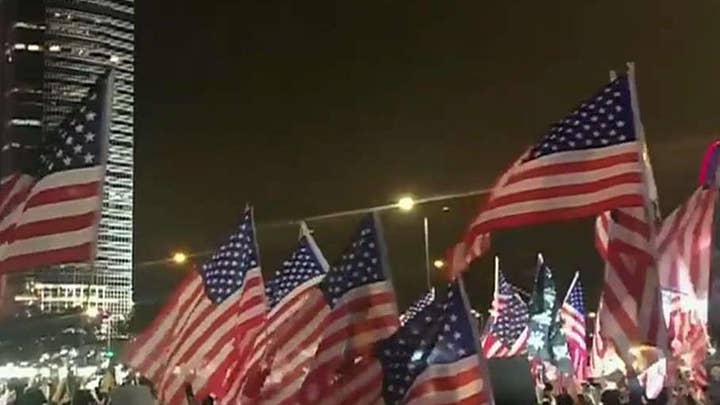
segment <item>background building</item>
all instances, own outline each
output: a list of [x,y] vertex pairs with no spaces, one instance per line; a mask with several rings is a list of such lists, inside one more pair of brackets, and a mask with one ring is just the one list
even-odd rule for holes
[[[35,277],[44,283],[96,285],[106,287],[102,306],[114,315],[127,315],[132,308],[133,174],[134,34],[134,0],[0,0],[3,13],[2,29],[5,55],[2,66],[4,106],[2,136],[2,151],[32,150],[43,131],[53,131],[68,112],[77,106],[97,77],[110,66],[115,66],[115,85],[106,179],[95,266],[92,270],[84,266],[65,266],[47,271],[35,271]],[[13,159],[3,159],[2,167],[6,167]]]

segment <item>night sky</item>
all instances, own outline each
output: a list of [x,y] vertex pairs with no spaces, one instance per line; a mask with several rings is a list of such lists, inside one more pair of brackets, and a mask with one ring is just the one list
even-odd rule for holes
[[[255,205],[263,267],[271,273],[293,247],[299,231],[293,226],[267,228],[264,223],[388,203],[407,193],[419,197],[484,188],[551,124],[608,80],[608,69],[623,69],[625,61],[636,61],[641,110],[661,197],[661,209],[666,215],[693,191],[703,150],[720,128],[717,96],[720,92],[719,1],[697,0],[686,4],[668,0],[634,1],[405,1],[161,1],[137,2],[135,260],[141,262],[161,258],[180,248],[195,251],[211,249],[233,230],[247,201]],[[593,248],[592,220],[498,232],[493,245],[511,282],[531,290],[536,252],[543,251],[563,289],[578,268],[589,291],[588,306],[595,307],[601,279],[601,264]],[[479,197],[450,202],[451,213],[443,213],[440,205],[427,206],[411,214],[388,212],[383,217],[395,285],[404,306],[424,289],[422,216],[430,217],[432,255],[437,257],[458,238],[480,203]],[[136,299],[141,305],[161,301],[188,269],[139,265],[136,271]],[[358,217],[312,223],[318,241],[331,262],[353,231]],[[492,287],[492,259],[478,260],[465,280],[476,308],[488,308]]]

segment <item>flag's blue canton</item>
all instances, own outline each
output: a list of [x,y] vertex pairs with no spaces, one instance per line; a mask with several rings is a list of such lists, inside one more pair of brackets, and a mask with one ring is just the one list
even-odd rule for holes
[[568,300],[568,304],[574,308],[578,313],[584,316],[585,312],[582,286],[579,278],[571,291]]
[[462,295],[459,284],[455,283],[450,287],[446,301],[442,304],[434,302],[426,307],[397,331],[393,336],[380,343],[377,350],[377,355],[381,362],[384,374],[383,395],[386,403],[393,404],[400,403],[417,377],[430,365],[454,363],[465,357],[477,355],[475,336],[473,332],[470,315],[467,311]]
[[629,84],[627,76],[621,76],[603,88],[562,120],[556,123],[537,145],[532,148],[527,160],[530,160],[558,152],[597,148],[628,142],[636,140]]
[[284,262],[282,267],[276,274],[275,278],[268,282],[266,289],[266,293],[271,307],[273,307],[289,294],[295,288],[309,280],[325,274],[326,270],[321,263],[324,261],[317,257],[319,253],[312,248],[306,236],[302,236],[297,248],[288,259]]
[[417,308],[421,308],[414,316],[410,318],[389,338],[379,343],[376,350],[376,354],[382,365],[384,378],[383,387],[383,396],[387,404],[393,404],[400,403],[415,379],[426,368],[427,362],[426,358],[435,344],[441,327],[441,320],[443,309],[442,304],[431,300],[427,305],[420,302],[426,302],[427,294],[413,305]]
[[56,130],[43,136],[41,145],[37,170],[40,177],[57,172],[99,165],[103,163],[103,153],[106,140],[104,133],[104,116],[107,87],[107,78],[99,78],[95,86],[90,89],[79,108],[75,110],[60,124]]
[[435,290],[436,289],[432,288],[427,292],[419,299],[413,303],[411,305],[404,313],[400,315],[399,320],[401,325],[405,324],[416,316],[420,312],[426,307],[434,302],[435,298]]
[[442,327],[435,346],[429,356],[427,361],[431,364],[444,364],[453,363],[465,357],[477,354],[476,344],[471,319],[462,296],[461,288],[458,283],[453,283],[449,289],[447,299],[443,306],[443,310]]
[[494,307],[494,315],[490,322],[489,332],[507,346],[509,347],[514,344],[528,325],[529,317],[529,311],[527,305],[517,294],[514,287],[506,280],[502,272],[499,272],[499,279],[498,294],[495,298]]
[[204,280],[206,293],[211,300],[218,304],[242,288],[247,272],[258,267],[258,255],[256,247],[252,212],[249,208],[245,213],[238,230],[230,237],[228,241],[219,248],[218,252],[213,255],[210,260],[202,266],[202,275]]
[[383,256],[383,242],[378,229],[374,215],[368,215],[363,220],[352,243],[341,256],[339,261],[332,266],[322,283],[321,287],[332,307],[336,305],[339,299],[349,291],[367,284],[386,280]]

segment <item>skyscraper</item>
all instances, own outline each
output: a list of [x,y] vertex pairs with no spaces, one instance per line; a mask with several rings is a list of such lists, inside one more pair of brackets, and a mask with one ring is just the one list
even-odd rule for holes
[[[3,63],[3,91],[8,111],[1,112],[4,124],[2,136],[3,152],[13,147],[31,149],[42,131],[52,131],[72,109],[76,107],[97,77],[110,66],[115,67],[115,84],[102,213],[99,228],[96,258],[92,269],[82,266],[70,266],[36,273],[43,281],[67,284],[97,284],[105,286],[102,306],[116,315],[127,315],[132,307],[133,175],[134,126],[133,121],[134,89],[134,0],[0,0],[0,7],[4,7],[3,36],[5,56]],[[27,73],[21,64],[32,65],[32,77],[18,79],[18,72]],[[18,134],[23,124],[23,136]],[[38,57],[30,57],[33,51]],[[41,117],[39,130],[37,119]]]

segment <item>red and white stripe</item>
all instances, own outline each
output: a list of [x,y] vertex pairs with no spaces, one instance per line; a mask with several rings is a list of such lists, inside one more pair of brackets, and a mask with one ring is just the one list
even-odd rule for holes
[[598,333],[613,344],[617,352],[629,362],[628,352],[632,344],[649,343],[663,349],[667,347],[667,330],[663,317],[661,293],[658,276],[654,268],[655,264],[651,242],[651,228],[646,218],[644,208],[624,208],[605,213],[596,220],[596,242],[599,252],[606,261],[604,286],[602,294],[603,304],[598,315],[603,328]]
[[575,377],[577,381],[583,381],[587,380],[587,363],[588,355],[586,339],[586,327],[584,314],[580,313],[571,305],[566,302],[564,302],[561,308],[561,316],[563,323],[563,333],[565,334],[571,359],[572,360]]
[[383,380],[383,372],[382,367],[376,358],[371,357],[367,359],[363,359],[349,368],[349,370],[334,381],[329,392],[320,390],[318,386],[314,388],[306,387],[297,400],[299,405],[341,405],[353,403],[362,404],[380,404],[384,403],[382,398]]
[[105,172],[104,165],[90,167],[53,173],[38,180],[27,175],[17,174],[5,177],[0,185],[0,272],[16,271],[46,265],[83,262],[90,260],[93,256],[101,205],[102,184]]
[[339,375],[352,375],[360,357],[368,357],[375,343],[392,335],[399,327],[398,314],[394,289],[389,281],[381,281],[353,289],[342,297],[330,313],[323,328],[323,332],[317,353],[311,364],[300,391],[283,390],[274,398],[282,400],[274,403],[291,404],[297,403],[300,398],[305,398],[313,392],[320,392],[329,397],[339,393],[333,387]]
[[431,365],[417,377],[404,399],[403,403],[410,405],[471,404],[476,405],[493,403],[489,384],[481,368],[477,356],[470,356],[449,364],[435,364]]
[[696,310],[688,305],[684,306],[683,303],[693,303],[692,299],[678,294],[673,297],[669,319],[669,326],[672,354],[676,363],[690,368],[694,383],[700,388],[707,386],[708,382],[704,363],[707,356],[709,343],[705,325],[700,318]]
[[490,333],[482,337],[480,345],[486,358],[505,358],[517,356],[527,352],[527,342],[529,335],[529,328],[525,328],[521,334],[512,346],[507,346],[499,339],[494,335]]
[[330,308],[322,292],[317,286],[324,276],[307,281],[298,287],[274,307],[268,316],[267,324],[253,345],[252,355],[246,365],[246,372],[241,372],[229,391],[232,395],[223,403],[239,403],[243,401],[261,401],[265,403],[274,403],[274,398],[284,392],[293,392],[299,389],[308,371],[308,366],[315,356]]
[[258,267],[247,272],[242,288],[219,304],[214,303],[207,297],[201,275],[194,273],[182,284],[148,330],[129,349],[128,364],[153,381],[162,401],[168,404],[182,404],[185,399],[185,384],[190,383],[199,398],[211,393],[222,393],[222,382],[228,369],[237,359],[238,342],[252,340],[252,336],[258,333],[265,320],[266,306],[262,275]]
[[693,297],[703,303],[707,303],[711,256],[712,229],[715,205],[719,191],[714,188],[698,188],[686,203],[675,210],[664,222],[658,236],[658,250],[659,254],[658,263],[661,283],[663,288]]
[[590,216],[618,207],[643,205],[643,168],[640,156],[641,147],[636,141],[607,147],[555,153],[525,162],[521,159],[510,168],[503,181],[493,189],[482,211],[471,224],[471,235],[481,235],[494,230]]

